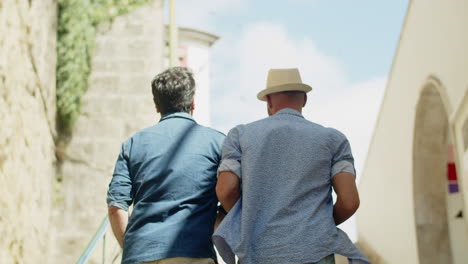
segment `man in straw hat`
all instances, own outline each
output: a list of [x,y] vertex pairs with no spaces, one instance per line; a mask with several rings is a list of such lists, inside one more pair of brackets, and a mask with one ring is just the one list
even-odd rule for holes
[[[337,226],[353,215],[359,206],[359,198],[355,180],[355,171],[349,142],[341,132],[306,120],[301,113],[307,101],[307,95],[312,89],[309,85],[302,83],[298,69],[273,69],[268,72],[267,87],[258,94],[258,99],[267,102],[268,117],[246,125],[239,125],[230,130],[223,144],[221,165],[218,170],[218,180],[216,191],[222,205],[228,213],[213,236],[214,242],[224,260],[229,264],[233,264],[237,255],[240,264],[334,263],[334,253],[348,257],[350,263],[370,263]],[[332,186],[337,195],[337,201],[333,205],[332,194]]]

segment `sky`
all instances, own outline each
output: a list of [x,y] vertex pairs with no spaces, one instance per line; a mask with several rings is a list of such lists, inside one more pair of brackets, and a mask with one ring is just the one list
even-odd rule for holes
[[[176,0],[177,25],[193,28],[215,34],[221,38],[212,46],[211,57],[211,122],[213,127],[225,133],[234,126],[251,122],[267,116],[265,103],[257,100],[255,95],[265,87],[268,68],[298,68],[303,81],[313,87],[303,112],[305,119],[342,131],[349,139],[355,159],[358,180],[364,164],[395,53],[409,0],[374,1],[370,0],[342,1],[320,0],[287,0],[281,1],[261,0]],[[349,235],[352,240],[356,241],[355,218],[339,226]]]

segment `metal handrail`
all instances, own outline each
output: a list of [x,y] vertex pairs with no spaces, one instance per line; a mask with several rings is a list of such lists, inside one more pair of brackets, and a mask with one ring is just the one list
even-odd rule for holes
[[87,262],[91,254],[95,249],[100,239],[103,239],[103,255],[102,260],[104,264],[105,258],[105,234],[109,225],[109,220],[108,216],[106,216],[99,227],[97,231],[82,254],[76,263],[77,264],[83,264]]
[[111,264],[113,264],[117,261],[119,256],[122,254],[122,250],[119,245],[115,245],[117,246],[115,247],[112,255],[113,256]]

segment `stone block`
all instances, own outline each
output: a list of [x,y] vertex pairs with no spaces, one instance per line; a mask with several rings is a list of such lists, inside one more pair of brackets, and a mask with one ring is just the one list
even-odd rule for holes
[[100,38],[96,41],[95,45],[94,50],[95,57],[105,57],[103,58],[110,57],[116,55],[116,47],[114,42],[109,38]]
[[155,113],[155,107],[152,98],[153,97],[149,95],[147,96],[135,96],[137,95],[125,98],[124,97],[121,101],[122,108],[124,116],[129,120],[133,119],[137,116],[139,116],[151,113]]
[[111,60],[100,57],[101,58],[97,58],[97,57],[93,60],[92,65],[92,72],[96,73],[100,73],[111,74],[113,71]]
[[97,72],[93,73],[90,77],[90,84],[88,89],[87,94],[96,95],[102,96],[118,90],[119,77],[118,77],[117,73],[107,74],[101,74]]
[[81,107],[81,115],[90,116],[94,114],[104,113],[106,112],[104,104],[101,102],[103,101],[102,97],[95,94],[87,93],[83,98],[82,96]]
[[89,139],[112,138],[121,138],[121,127],[118,121],[111,118],[101,118],[97,116],[86,117],[82,115],[78,119],[74,127],[73,132],[73,137],[85,138]]
[[141,59],[121,59],[123,60],[114,61],[113,64],[113,68],[115,73],[120,74],[127,74],[144,72],[145,66],[145,61]]
[[79,161],[84,163],[88,163],[92,162],[92,156],[95,152],[95,147],[96,149],[95,143],[91,140],[86,140],[78,138],[73,138],[67,147],[66,151],[66,155],[67,159],[74,160],[72,161],[77,162]]
[[133,24],[130,19],[127,19],[128,23],[126,23],[125,27],[122,29],[121,34],[128,37],[136,37],[141,36],[144,32],[144,28],[145,26],[141,23],[137,23],[133,22]]
[[101,174],[101,177],[107,175],[111,175],[121,147],[122,142],[127,138],[123,137],[120,139],[116,139],[118,138],[113,139],[101,140],[95,143],[96,145],[95,151],[92,156],[92,162],[93,166],[105,174]]
[[[89,212],[99,211],[99,208],[105,208],[105,199],[108,182],[107,178],[103,170],[88,163],[65,161],[60,171],[63,181],[62,192],[66,198],[63,217],[65,226],[75,226],[77,232],[84,227],[77,219],[78,216],[82,214],[93,214]],[[102,220],[95,217],[92,220],[90,228],[94,228],[97,224],[94,224]]]
[[121,46],[119,51],[121,52],[120,55],[123,56],[126,54],[130,55],[133,58],[139,58],[143,59],[154,56],[154,50],[155,46],[154,41],[154,36],[148,36],[148,37],[141,39],[136,40],[134,39],[129,39],[125,42],[122,42]]
[[95,94],[84,97],[82,101],[82,106],[81,113],[86,116],[91,117],[91,116],[102,117],[117,117],[121,112],[122,106],[120,103],[121,99],[124,95],[120,92],[110,92],[98,96]]
[[151,83],[153,76],[147,74],[139,73],[135,73],[137,74],[126,75],[122,76],[119,80],[119,87],[123,93],[129,93],[133,94],[137,93],[138,94],[147,95],[152,98],[152,92]]

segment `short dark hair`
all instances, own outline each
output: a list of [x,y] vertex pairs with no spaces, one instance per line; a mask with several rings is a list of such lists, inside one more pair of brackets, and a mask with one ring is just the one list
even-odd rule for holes
[[185,67],[173,67],[164,71],[156,76],[151,83],[152,88],[153,100],[156,106],[162,114],[174,112],[190,112],[193,101],[193,97],[195,93],[195,82],[191,70]]

